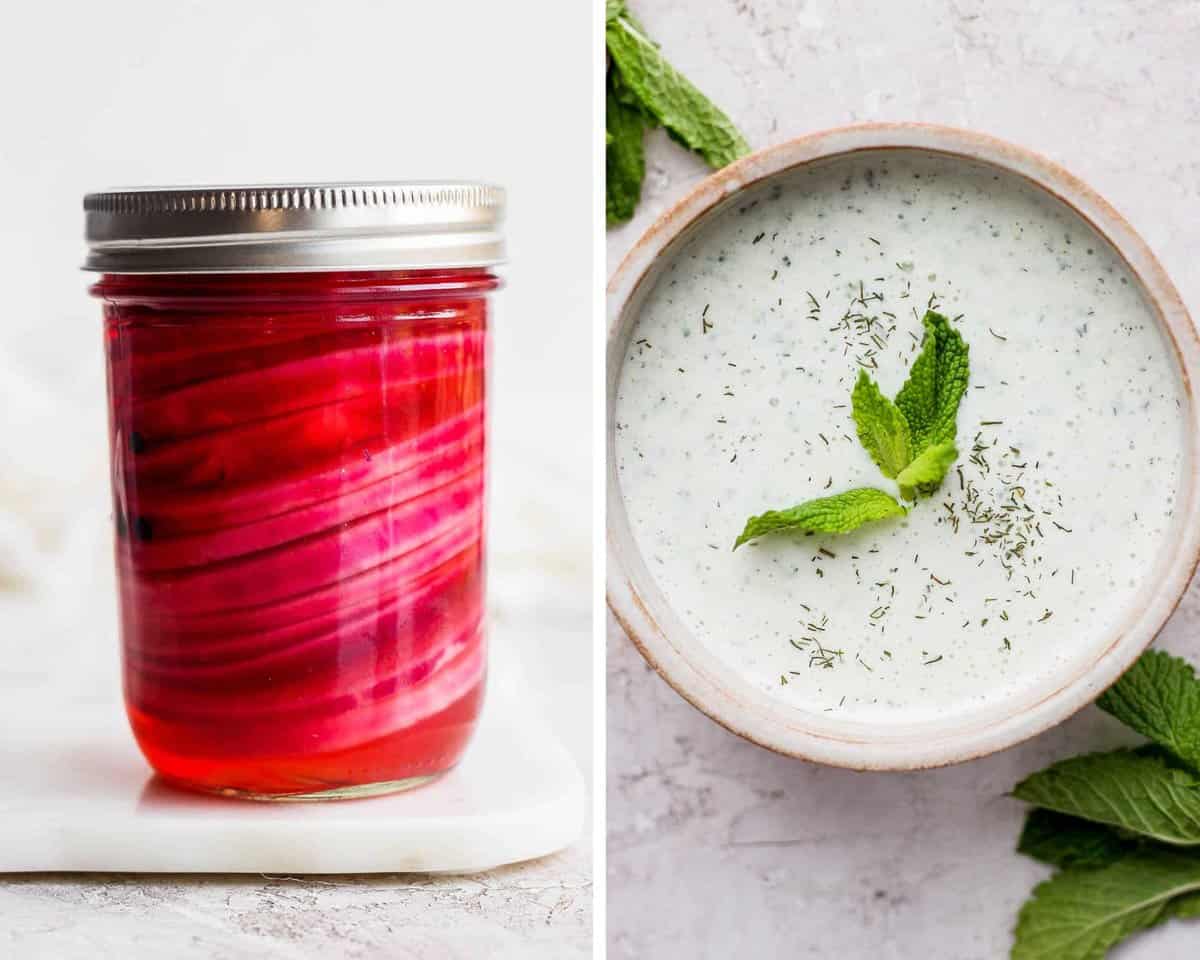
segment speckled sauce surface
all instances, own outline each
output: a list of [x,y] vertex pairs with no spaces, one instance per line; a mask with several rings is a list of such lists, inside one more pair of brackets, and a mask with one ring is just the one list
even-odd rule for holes
[[[610,616],[608,638],[608,956],[703,959],[745,955],[896,960],[999,960],[1007,955],[1016,911],[1048,869],[1014,853],[1024,806],[1005,795],[1019,779],[1053,761],[1130,741],[1114,721],[1093,707],[1022,745],[979,760],[918,774],[861,773],[800,762],[756,747],[719,727],[684,701],[657,676]],[[755,148],[852,121],[921,120],[972,128],[1023,144],[1070,168],[1124,213],[1157,255],[1195,315],[1200,298],[1195,219],[1200,200],[1195,143],[1200,132],[1200,103],[1190,94],[1200,19],[1194,2],[1151,0],[1096,5],[1070,0],[1033,4],[999,0],[918,0],[894,5],[855,0],[750,0],[706,5],[703,16],[686,0],[634,0],[633,10],[676,65],[733,117]],[[608,232],[608,267],[612,272],[645,229],[706,174],[703,165],[655,131],[648,140],[646,191],[634,222]],[[1113,960],[1193,960],[1197,946],[1197,925],[1171,922],[1140,935],[1113,953]],[[1200,663],[1200,594],[1194,584],[1155,644]]]
[[[786,703],[866,721],[932,720],[1012,699],[1100,655],[1108,631],[1129,616],[1174,523],[1172,510],[1185,444],[1185,394],[1172,347],[1124,262],[1076,213],[1034,185],[990,166],[913,150],[869,151],[808,165],[746,193],[699,225],[684,246],[672,254],[637,315],[617,393],[615,423],[618,476],[635,538],[651,573],[699,642]],[[861,369],[894,397],[919,349],[923,314],[931,307],[949,316],[970,347],[970,381],[958,414],[958,461],[940,490],[907,513],[842,536],[771,536],[733,553],[729,548],[748,516],[852,488],[873,486],[897,494],[855,436],[849,394]]]

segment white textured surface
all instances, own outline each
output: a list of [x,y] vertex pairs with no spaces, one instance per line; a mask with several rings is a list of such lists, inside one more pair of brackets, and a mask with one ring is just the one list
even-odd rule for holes
[[0,726],[7,734],[0,746],[0,767],[13,782],[0,796],[0,871],[123,871],[235,873],[476,872],[557,852],[579,839],[584,807],[582,778],[569,754],[526,699],[524,679],[513,659],[510,638],[492,633],[487,696],[477,732],[458,766],[431,784],[393,795],[342,803],[258,803],[216,800],[172,788],[153,778],[131,738],[120,699],[110,693],[94,699],[73,698],[50,717],[38,715],[38,704],[27,694],[0,691]]
[[[6,280],[0,355],[0,684],[36,690],[44,710],[56,710],[64,698],[115,689],[117,675],[99,309],[84,293],[81,197],[86,190],[124,184],[397,178],[481,178],[508,186],[510,261],[495,330],[490,593],[495,629],[514,638],[534,700],[584,771],[590,771],[590,377],[586,372],[591,337],[592,141],[588,5],[542,0],[526,19],[489,0],[451,0],[430,4],[351,0],[185,0],[173,4],[125,0],[115,4],[30,7],[6,32],[0,75],[1,260]],[[485,956],[578,957],[590,941],[590,857],[585,843],[544,861],[466,879],[368,878],[302,883],[247,878],[51,877],[0,880],[0,957],[396,957],[444,960]],[[540,44],[537,56],[513,57],[518,34],[530,20],[556,42]],[[553,120],[554,150],[541,149]]]
[[29,960],[122,960],[129,957],[180,960],[309,960],[313,958],[385,958],[389,960],[552,960],[590,956],[590,870],[585,854],[579,849],[530,864],[467,877],[409,875],[305,878],[270,876],[233,877],[221,881],[183,876],[147,880],[143,876],[102,874],[74,877],[28,875],[0,884],[0,924],[4,956]]
[[[966,765],[918,774],[863,774],[809,765],[757,749],[719,728],[678,698],[651,670],[610,620],[608,695],[608,937],[610,957],[701,958],[736,955],[952,960],[995,960],[1006,955],[1016,909],[1046,870],[1012,853],[1023,808],[1003,795],[1022,776],[1057,758],[1118,743],[1124,732],[1094,707],[1026,745]],[[632,7],[671,60],[732,115],[755,146],[851,121],[916,119],[970,127],[1021,143],[1060,162],[1107,196],[1153,247],[1194,311],[1200,303],[1200,266],[1195,257],[1195,217],[1200,205],[1200,105],[1192,76],[1193,52],[1200,40],[1200,6],[1193,2],[1022,3],[1016,0],[874,3],[867,0],[747,0],[707,5],[703,17],[685,0],[633,0]],[[634,224],[607,233],[610,270],[652,219],[705,173],[700,164],[657,133],[651,137],[647,192]],[[1200,926],[1176,923],[1138,937],[1118,953],[1122,960],[1185,960],[1196,955]],[[1200,663],[1200,590],[1194,586],[1159,643]]]

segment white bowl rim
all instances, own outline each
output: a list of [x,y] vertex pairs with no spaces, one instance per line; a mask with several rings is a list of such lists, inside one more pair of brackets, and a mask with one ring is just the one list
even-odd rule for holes
[[[1195,450],[1200,431],[1200,413],[1191,385],[1200,369],[1200,341],[1181,298],[1157,259],[1127,221],[1096,192],[1058,165],[1029,150],[975,131],[925,123],[866,123],[819,131],[756,152],[706,178],[654,223],[627,254],[607,286],[606,433],[607,599],[609,608],[644,658],[683,698],[727,729],[757,744],[789,756],[855,769],[913,770],[961,762],[1010,747],[1057,724],[1091,702],[1128,669],[1159,632],[1183,596],[1200,560],[1200,479]],[[734,194],[792,168],[861,151],[911,149],[981,162],[1025,179],[1061,200],[1105,239],[1125,261],[1174,346],[1188,400],[1184,456],[1174,525],[1158,561],[1159,577],[1147,576],[1130,604],[1131,616],[1096,642],[1092,662],[1023,701],[1004,701],[990,715],[955,717],[882,731],[876,726],[827,718],[786,705],[725,667],[718,656],[696,640],[671,609],[646,568],[631,533],[616,472],[613,423],[615,398],[629,332],[654,269],[688,228]]]

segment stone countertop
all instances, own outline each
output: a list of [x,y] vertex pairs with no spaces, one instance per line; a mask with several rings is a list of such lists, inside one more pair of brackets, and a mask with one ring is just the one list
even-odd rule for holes
[[[1003,796],[1022,776],[1056,759],[1121,742],[1119,725],[1093,708],[1024,745],[969,764],[914,774],[870,774],[817,766],[771,754],[728,733],[685,703],[652,672],[610,617],[608,635],[608,940],[610,957],[700,958],[736,955],[952,960],[994,960],[1007,955],[1016,910],[1047,870],[1013,853],[1023,806]],[[923,120],[972,128],[1026,145],[1065,165],[1105,195],[1149,241],[1193,310],[1200,308],[1200,262],[1195,257],[1196,213],[1200,206],[1200,105],[1191,73],[1200,41],[1200,4],[1170,1],[1021,3],[1016,0],[908,0],[890,5],[859,0],[739,0],[701,5],[680,0],[631,0],[631,7],[670,60],[735,119],[753,146],[764,146],[817,129],[868,120]],[[647,186],[635,221],[607,233],[610,271],[651,221],[707,173],[699,162],[656,130],[649,138]],[[1116,954],[1124,960],[1183,960],[1196,954],[1200,927],[1175,923],[1135,937]],[[1200,662],[1200,589],[1195,584],[1158,643]]]
[[170,957],[179,960],[307,960],[318,957],[406,960],[475,960],[480,957],[549,960],[591,956],[590,855],[583,845],[539,861],[468,877],[410,875],[293,877],[154,877],[112,874],[73,875],[29,875],[0,881],[0,942],[5,956],[27,960],[90,960],[97,957]]

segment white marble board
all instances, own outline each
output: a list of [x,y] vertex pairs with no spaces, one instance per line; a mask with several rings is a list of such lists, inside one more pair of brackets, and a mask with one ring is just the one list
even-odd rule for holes
[[195,795],[166,786],[154,776],[138,752],[119,703],[112,699],[55,701],[52,696],[0,692],[0,862],[0,872],[57,871],[217,872],[229,873],[471,872],[543,856],[572,844],[581,831],[584,807],[583,780],[573,760],[542,718],[526,705],[519,670],[505,646],[493,644],[488,696],[477,734],[460,765],[440,780],[405,793],[363,800],[311,803],[256,803]]

